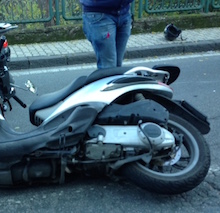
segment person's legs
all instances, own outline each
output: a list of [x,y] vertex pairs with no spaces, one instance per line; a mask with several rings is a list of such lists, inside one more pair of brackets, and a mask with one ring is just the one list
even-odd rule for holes
[[117,32],[116,37],[116,41],[117,59],[117,66],[122,66],[122,62],[124,57],[124,52],[125,54],[126,47],[129,37],[131,33],[131,23],[132,19],[130,14],[126,14],[121,16],[120,16],[118,20]]
[[98,69],[113,67],[117,67],[116,43],[116,24],[113,19],[114,19],[111,15],[100,13],[99,13],[88,12],[83,14],[83,29],[85,34],[87,38],[91,43],[94,49],[96,55],[97,61],[97,65]]

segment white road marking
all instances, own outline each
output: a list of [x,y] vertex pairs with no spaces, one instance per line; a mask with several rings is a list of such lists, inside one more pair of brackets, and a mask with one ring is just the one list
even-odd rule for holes
[[[11,74],[14,76],[19,76],[47,73],[51,73],[62,72],[78,70],[88,70],[86,69],[97,70],[96,63],[89,63],[91,64],[69,65],[57,67],[51,67],[32,69],[18,71],[18,70],[11,71]],[[218,51],[208,51],[210,52],[195,54],[178,55],[172,56],[154,57],[150,58],[138,59],[129,59],[124,60],[123,65],[124,66],[132,65],[140,63],[159,62],[168,61],[172,61],[191,58],[209,57],[216,56],[220,56],[220,52]]]

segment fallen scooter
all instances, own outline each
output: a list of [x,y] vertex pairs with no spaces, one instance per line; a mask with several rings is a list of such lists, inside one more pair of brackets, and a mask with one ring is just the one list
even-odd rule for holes
[[[153,192],[168,194],[182,193],[191,190],[200,184],[206,176],[210,166],[210,153],[209,148],[203,136],[211,130],[207,117],[185,101],[173,100],[173,90],[168,86],[178,78],[180,70],[177,66],[157,65],[152,68],[144,67],[126,67],[98,70],[87,76],[82,76],[72,81],[72,83],[58,91],[40,96],[29,106],[30,122],[37,128],[29,132],[19,133],[11,129],[4,116],[5,105],[9,105],[11,110],[10,98],[14,98],[21,106],[27,107],[16,95],[16,88],[9,73],[5,54],[1,50],[0,65],[0,104],[1,108],[0,117],[0,186],[8,187],[38,182],[55,183],[65,183],[66,174],[77,170],[87,174],[93,173],[96,169],[111,177],[122,175],[139,186]],[[6,38],[2,36],[0,43],[0,51]],[[28,88],[34,91],[34,87],[29,81]]]

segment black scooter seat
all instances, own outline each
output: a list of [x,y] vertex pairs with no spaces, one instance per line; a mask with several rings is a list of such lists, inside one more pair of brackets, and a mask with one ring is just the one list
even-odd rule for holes
[[74,80],[73,82],[62,89],[58,91],[40,96],[30,105],[29,110],[30,120],[33,125],[35,123],[34,118],[35,114],[38,110],[45,109],[49,107],[53,106],[63,100],[71,94],[80,88],[93,82],[103,78],[112,76],[117,75],[122,75],[127,71],[133,67],[117,67],[115,68],[109,68],[97,70],[92,73],[87,77],[88,76],[82,76]]
[[81,76],[75,80],[70,84],[60,90],[40,96],[30,105],[29,110],[30,120],[33,125],[34,123],[34,116],[36,112],[36,111],[50,107],[58,103],[63,100],[75,91],[84,86],[87,78],[86,76]]

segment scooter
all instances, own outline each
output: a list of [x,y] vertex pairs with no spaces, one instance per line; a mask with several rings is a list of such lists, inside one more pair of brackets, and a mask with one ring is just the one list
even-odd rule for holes
[[[1,51],[5,53],[3,53],[5,56],[8,63],[10,61],[10,57],[11,51],[9,47],[8,42],[5,36],[5,43],[4,41],[2,49]],[[17,25],[12,25],[8,23],[0,23],[0,36],[3,32],[4,33],[10,30],[18,28],[17,27]]]
[[[179,76],[180,70],[177,66],[157,65],[152,68],[144,67],[122,67],[97,70],[88,76],[82,76],[72,81],[72,83],[58,91],[40,96],[29,106],[30,122],[37,127],[29,132],[20,133],[13,130],[6,121],[4,114],[5,105],[9,105],[11,110],[10,98],[14,98],[22,107],[27,107],[16,95],[16,89],[15,84],[11,82],[5,54],[1,52],[0,85],[0,104],[1,108],[0,119],[0,186],[8,187],[38,183],[64,183],[68,174],[77,171],[87,174],[104,174],[110,177],[124,177],[145,189],[153,192],[165,194],[177,194],[191,190],[197,186],[206,178],[210,165],[210,154],[209,147],[203,136],[210,131],[210,125],[205,116],[186,101],[173,100],[173,91],[170,86]],[[1,50],[6,38],[1,36]],[[29,83],[28,88],[33,91],[33,85]]]

